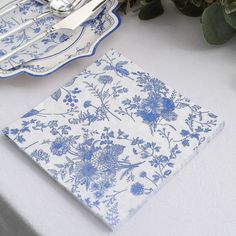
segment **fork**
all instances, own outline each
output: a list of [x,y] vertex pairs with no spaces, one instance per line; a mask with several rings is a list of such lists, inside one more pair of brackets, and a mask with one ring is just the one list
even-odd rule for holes
[[[64,0],[37,0],[41,3],[45,3],[49,4],[50,10],[37,16],[34,18],[27,21],[20,26],[0,36],[0,41],[1,41],[6,38],[32,25],[41,19],[45,17],[50,15],[52,13],[57,16],[60,17],[64,17],[70,14],[75,8],[79,8],[83,5],[86,0],[75,0],[71,3],[68,2]],[[18,7],[20,5],[23,3],[18,3]],[[26,0],[23,1],[26,2]]]
[[[28,58],[21,58],[19,62],[14,66],[11,62],[11,60],[17,58],[18,56],[16,55],[23,53],[24,56],[23,51],[32,46],[36,43],[41,41],[44,38],[61,30],[66,30],[67,32],[67,36],[61,43],[68,40],[70,38],[71,38],[81,24],[87,20],[90,16],[98,13],[102,7],[106,5],[106,0],[91,0],[91,1],[80,8],[74,11],[66,17],[57,23],[51,26],[47,29],[34,37],[29,41],[8,53],[7,53],[1,57],[0,56],[0,61],[1,69],[3,69],[8,70],[37,58],[37,55],[36,57],[30,53],[30,54],[25,55]],[[52,48],[51,46],[50,50],[48,47],[48,51],[53,49]]]

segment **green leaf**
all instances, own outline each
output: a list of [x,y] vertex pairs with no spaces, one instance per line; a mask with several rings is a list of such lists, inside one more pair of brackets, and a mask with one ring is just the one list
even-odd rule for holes
[[204,10],[202,17],[202,27],[203,33],[205,38],[208,43],[216,45],[225,43],[227,41],[231,38],[232,38],[235,33],[234,29],[225,21],[223,10],[220,4],[221,3],[214,3]]
[[127,2],[121,2],[123,3],[120,2],[119,10],[123,13],[126,14],[127,12]]
[[191,3],[196,6],[199,7],[201,6],[202,2],[201,0],[191,0]]
[[225,20],[232,28],[236,29],[236,12],[229,14],[227,14],[224,10],[224,16]]
[[139,13],[139,18],[142,20],[147,20],[152,19],[163,14],[164,12],[163,6],[162,5],[161,0],[154,0],[150,2],[143,6],[142,7]]
[[196,17],[201,16],[203,11],[204,11],[204,9],[202,5],[198,6],[195,5],[189,1],[184,2],[176,0],[174,0],[174,3],[175,5],[178,9],[180,11],[184,14],[188,16]]
[[236,1],[234,0],[221,0],[221,4],[224,6],[225,12],[228,14],[232,14],[230,13],[236,12]]

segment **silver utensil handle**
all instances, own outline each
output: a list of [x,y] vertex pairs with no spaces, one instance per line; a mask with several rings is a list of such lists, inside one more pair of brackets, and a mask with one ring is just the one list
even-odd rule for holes
[[45,31],[34,37],[34,38],[23,45],[12,51],[4,56],[0,57],[0,62],[2,62],[6,60],[11,58],[11,57],[15,55],[19,52],[25,49],[33,44],[38,41],[49,35],[51,33],[55,31],[55,30],[52,26],[51,28]]
[[1,17],[14,10],[18,7],[19,7],[23,4],[29,0],[21,0],[21,1],[10,7],[5,10],[4,9],[1,13],[0,11],[0,17]]
[[30,20],[29,20],[22,24],[18,27],[0,36],[0,41],[7,37],[16,33],[32,25],[42,18],[50,14],[50,12],[45,12],[47,13],[44,13]]
[[74,8],[78,8],[82,7],[87,0],[75,0],[72,2],[73,10]]

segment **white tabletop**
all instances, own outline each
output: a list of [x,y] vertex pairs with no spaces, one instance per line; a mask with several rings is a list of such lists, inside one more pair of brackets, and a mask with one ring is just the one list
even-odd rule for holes
[[[162,17],[147,22],[138,20],[136,16],[124,16],[122,26],[108,38],[100,44],[95,55],[74,62],[48,77],[39,79],[27,76],[21,76],[10,80],[0,81],[0,129],[4,127],[32,108],[76,74],[88,66],[112,47],[131,59],[146,70],[155,74],[162,80],[199,104],[223,117],[226,122],[226,128],[202,152],[156,195],[130,220],[112,233],[90,213],[85,209],[39,168],[23,153],[4,136],[0,134],[0,236],[22,236],[33,235],[32,231],[23,231],[20,224],[7,209],[11,206],[20,216],[19,222],[24,221],[28,227],[43,236],[102,236],[106,235],[123,236],[133,235],[196,236],[236,236],[236,151],[235,147],[236,137],[236,76],[235,61],[236,37],[225,45],[218,47],[209,46],[203,39],[199,18],[190,18],[182,15],[171,6]],[[8,203],[5,207],[1,199]]]

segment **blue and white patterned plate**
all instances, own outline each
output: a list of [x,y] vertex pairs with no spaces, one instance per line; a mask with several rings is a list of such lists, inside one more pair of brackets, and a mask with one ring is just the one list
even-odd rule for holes
[[[36,44],[12,58],[5,63],[1,65],[0,74],[0,79],[4,79],[24,73],[38,77],[47,75],[55,71],[69,62],[82,57],[93,55],[97,46],[102,40],[120,26],[120,18],[115,12],[118,5],[117,0],[108,0],[105,9],[102,10],[101,13],[85,22],[70,39],[64,42],[65,38],[67,37],[66,32],[61,31],[55,34],[51,34],[50,37],[43,39],[40,43]],[[0,42],[0,57],[28,41],[37,34],[44,30],[54,23],[59,21],[60,19],[50,14],[30,27],[14,35],[8,37]],[[48,6],[43,5],[34,0],[28,2],[13,12],[0,19],[0,35],[13,29],[29,19],[30,19],[48,10]],[[17,66],[22,59],[23,55],[24,57],[37,58],[21,66]],[[8,67],[13,65],[17,67],[13,69],[8,70]]]
[[90,210],[104,221],[109,227],[114,228],[143,205],[146,200],[158,190],[187,162],[223,128],[224,122],[213,113],[197,105],[174,90],[167,87],[165,83],[147,73],[116,51],[111,50],[63,87],[59,89],[43,102],[24,115],[5,129],[4,133],[24,151],[32,159]]

